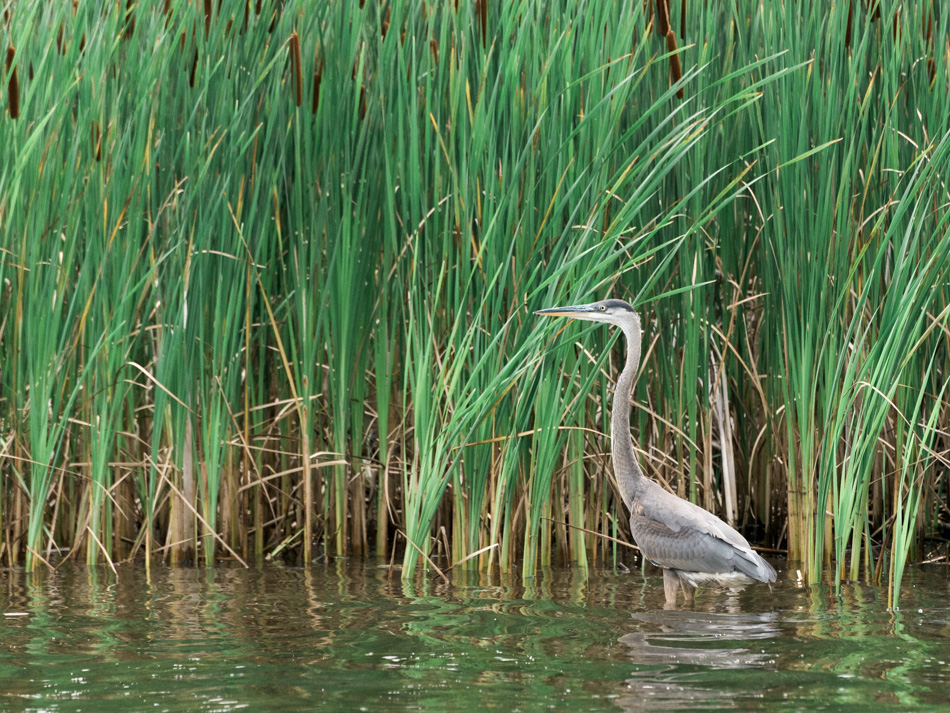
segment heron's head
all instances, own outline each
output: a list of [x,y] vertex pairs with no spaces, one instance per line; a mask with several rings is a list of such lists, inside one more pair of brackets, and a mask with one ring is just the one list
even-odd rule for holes
[[639,319],[637,314],[629,303],[618,299],[609,299],[589,304],[550,308],[536,311],[535,314],[546,316],[566,317],[581,320],[600,322],[625,327],[634,324],[639,325]]

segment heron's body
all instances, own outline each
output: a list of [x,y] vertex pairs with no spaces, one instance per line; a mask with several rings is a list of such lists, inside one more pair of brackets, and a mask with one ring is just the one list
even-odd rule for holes
[[641,334],[639,318],[630,305],[622,300],[607,300],[592,304],[542,310],[537,314],[567,317],[616,325],[623,329],[627,342],[627,356],[625,366],[617,382],[611,422],[612,461],[620,493],[630,513],[631,532],[643,556],[663,569],[667,607],[675,606],[676,592],[682,586],[686,600],[691,601],[696,586],[711,584],[727,585],[755,581],[769,583],[775,581],[775,570],[753,550],[743,536],[715,515],[667,491],[643,475],[637,463],[630,438],[629,421],[629,401],[640,358]]

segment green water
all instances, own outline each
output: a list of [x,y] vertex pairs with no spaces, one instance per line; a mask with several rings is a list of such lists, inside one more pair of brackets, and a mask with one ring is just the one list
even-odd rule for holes
[[826,587],[803,588],[783,571],[774,592],[760,586],[738,591],[700,590],[693,611],[663,611],[661,577],[636,573],[549,571],[528,587],[519,580],[460,574],[450,587],[432,580],[406,585],[375,564],[340,561],[306,570],[273,565],[260,569],[154,569],[149,583],[139,564],[112,571],[77,568],[34,574],[0,570],[0,710],[59,711],[416,711],[615,711],[619,710],[950,711],[950,580],[945,566],[910,571],[900,612],[886,612],[886,592],[865,586],[847,587],[839,599]]

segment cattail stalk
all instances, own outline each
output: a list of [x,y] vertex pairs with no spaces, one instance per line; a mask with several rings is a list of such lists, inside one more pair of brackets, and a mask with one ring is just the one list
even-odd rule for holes
[[297,108],[302,105],[302,67],[299,35],[295,31],[290,35],[289,46],[292,74],[295,88],[295,99]]
[[8,87],[9,111],[12,119],[16,119],[20,116],[19,101],[19,86],[17,69],[13,64],[15,57],[16,51],[12,44],[8,46],[6,54],[6,70],[10,75]]
[[[674,85],[682,79],[682,72],[680,60],[677,50],[677,46],[675,34],[671,29],[666,34],[667,51],[673,53],[670,57],[670,66],[671,84]],[[684,91],[681,86],[676,93],[677,98],[682,99],[684,96]]]

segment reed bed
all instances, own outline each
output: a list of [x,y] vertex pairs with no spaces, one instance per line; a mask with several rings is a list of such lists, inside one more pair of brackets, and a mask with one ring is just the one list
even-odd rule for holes
[[950,284],[947,174],[950,169],[949,18],[930,2],[585,2],[567,1],[187,2],[7,3],[3,15],[5,109],[0,134],[0,562],[32,569],[78,558],[90,563],[285,559],[308,563],[326,556],[378,555],[412,577],[420,566],[535,571],[554,562],[601,566],[635,559],[603,536],[630,538],[609,469],[609,393],[622,358],[613,334],[561,325],[568,337],[530,315],[535,308],[615,296],[635,301],[645,318],[645,347],[632,422],[642,464],[652,477],[728,519],[763,547],[785,551],[805,579],[888,581],[895,606],[905,564],[946,551]]

